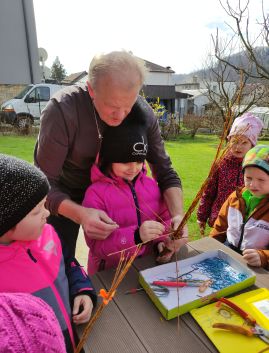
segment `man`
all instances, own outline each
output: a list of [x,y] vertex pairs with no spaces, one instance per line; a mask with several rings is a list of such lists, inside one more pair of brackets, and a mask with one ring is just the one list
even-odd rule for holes
[[51,190],[47,199],[47,206],[52,214],[49,221],[55,228],[60,236],[65,240],[71,251],[74,254],[80,224],[86,233],[94,234],[94,239],[104,239],[114,230],[118,227],[102,210],[88,209],[81,206],[85,191],[90,182],[90,168],[95,161],[99,151],[102,139],[102,134],[106,126],[118,126],[128,116],[132,115],[134,119],[141,113],[147,121],[147,134],[150,147],[147,160],[163,194],[172,218],[173,225],[177,227],[182,217],[183,211],[181,185],[180,179],[172,168],[170,159],[165,152],[157,121],[152,110],[139,94],[144,81],[145,71],[144,64],[130,53],[123,51],[117,51],[94,57],[89,67],[89,79],[85,87],[75,86],[70,86],[56,93],[42,112],[40,132],[35,149],[35,163],[47,176],[51,185]]

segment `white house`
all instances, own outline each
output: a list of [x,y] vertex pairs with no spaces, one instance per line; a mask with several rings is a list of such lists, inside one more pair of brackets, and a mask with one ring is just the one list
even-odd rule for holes
[[269,108],[267,107],[258,107],[254,106],[256,107],[252,107],[249,111],[253,113],[253,114],[261,119],[264,125],[264,129],[269,129]]
[[175,111],[179,113],[181,119],[186,113],[198,115],[203,115],[205,110],[205,106],[210,102],[208,95],[210,89],[211,95],[214,94],[217,101],[218,97],[222,95],[221,90],[223,89],[230,98],[233,96],[236,90],[236,86],[235,82],[224,82],[223,85],[219,85],[219,83],[214,81],[205,83],[201,81],[199,82],[197,76],[193,76],[192,81],[176,83],[175,87],[176,93],[175,107]]

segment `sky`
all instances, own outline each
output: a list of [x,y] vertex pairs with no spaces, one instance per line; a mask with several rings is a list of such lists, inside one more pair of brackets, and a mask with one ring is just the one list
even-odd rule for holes
[[[37,33],[38,46],[46,49],[48,56],[45,66],[50,67],[57,55],[68,74],[83,71],[88,71],[89,64],[94,55],[101,52],[124,49],[133,52],[134,55],[165,67],[169,66],[178,74],[188,73],[202,68],[208,54],[213,53],[211,34],[216,35],[216,28],[219,28],[221,36],[228,36],[232,33],[226,23],[231,22],[218,0],[112,0],[33,0]],[[261,0],[250,0],[251,18],[254,22],[261,13]],[[269,0],[264,0],[265,7],[269,8]],[[230,0],[230,4],[237,4],[237,0]]]

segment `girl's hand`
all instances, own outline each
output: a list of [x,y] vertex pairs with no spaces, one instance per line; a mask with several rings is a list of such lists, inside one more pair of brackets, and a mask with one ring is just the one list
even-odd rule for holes
[[140,239],[141,237],[142,242],[144,242],[152,240],[158,237],[164,233],[165,229],[164,225],[159,222],[153,221],[147,221],[143,222],[139,229]]
[[243,256],[243,257],[250,266],[261,267],[261,261],[260,256],[257,250],[255,249],[245,249],[242,254]]
[[87,295],[79,295],[75,297],[74,302],[72,314],[73,314],[73,322],[76,324],[80,324],[88,322],[91,316],[93,305],[91,298]]

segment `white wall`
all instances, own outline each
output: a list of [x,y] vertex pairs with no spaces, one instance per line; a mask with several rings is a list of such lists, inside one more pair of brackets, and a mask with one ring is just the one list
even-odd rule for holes
[[145,83],[147,85],[174,85],[172,79],[172,73],[168,73],[148,72],[146,76]]

